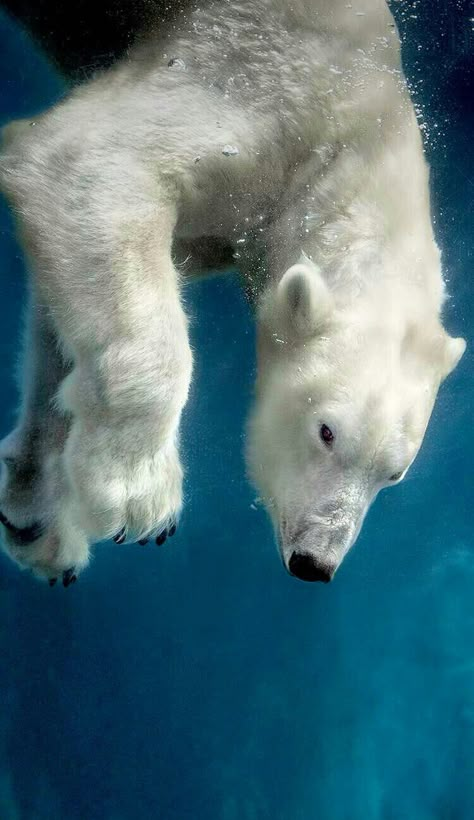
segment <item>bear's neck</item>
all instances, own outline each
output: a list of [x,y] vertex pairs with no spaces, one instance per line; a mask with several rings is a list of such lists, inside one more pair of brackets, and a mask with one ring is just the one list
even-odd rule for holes
[[[422,142],[414,114],[410,114],[403,129],[395,130],[391,138],[365,147],[355,145],[342,149],[323,177],[318,173],[313,184],[293,200],[299,203],[285,212],[271,234],[268,246],[267,273],[271,284],[279,280],[289,266],[295,263],[303,252],[318,265],[339,306],[343,308],[353,307],[356,300],[378,303],[406,305],[412,293],[420,302],[419,291],[423,292],[422,301],[427,312],[438,315],[442,304],[444,292],[439,251],[435,241],[430,217],[428,169],[423,154]],[[398,299],[401,288],[404,294],[404,300]]]

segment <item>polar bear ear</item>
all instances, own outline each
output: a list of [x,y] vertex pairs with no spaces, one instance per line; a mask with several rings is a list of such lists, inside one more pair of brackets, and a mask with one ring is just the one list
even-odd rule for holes
[[461,359],[466,349],[466,341],[462,338],[453,338],[446,334],[443,347],[442,368],[442,378],[446,378],[456,367]]
[[329,316],[332,304],[332,298],[318,267],[304,255],[300,262],[290,267],[285,273],[278,286],[277,293],[278,311],[285,320],[289,330],[294,330],[300,336],[308,337],[315,334],[323,327]]

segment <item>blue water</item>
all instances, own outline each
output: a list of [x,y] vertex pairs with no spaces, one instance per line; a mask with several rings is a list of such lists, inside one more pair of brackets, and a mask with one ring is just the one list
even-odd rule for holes
[[[266,515],[251,508],[254,493],[245,481],[241,439],[254,376],[254,331],[249,311],[233,274],[189,288],[196,367],[194,385],[184,424],[183,452],[187,471],[187,501],[183,522],[174,540],[163,548],[101,545],[91,567],[74,587],[49,589],[0,558],[0,820],[385,820],[471,820],[474,816],[474,563],[472,528],[473,405],[472,358],[470,352],[442,389],[423,449],[406,483],[381,495],[370,513],[359,541],[330,587],[307,585],[289,578],[280,567]],[[402,18],[407,70],[428,125],[427,149],[431,163],[434,211],[451,293],[445,316],[449,330],[469,337],[474,313],[472,279],[473,120],[472,107],[472,52],[461,2],[455,29],[441,2],[420,16]],[[0,120],[35,113],[63,94],[63,84],[23,33],[0,15]],[[0,435],[11,429],[17,397],[13,373],[24,293],[23,264],[5,205],[0,212],[1,307],[0,342],[1,385]]]

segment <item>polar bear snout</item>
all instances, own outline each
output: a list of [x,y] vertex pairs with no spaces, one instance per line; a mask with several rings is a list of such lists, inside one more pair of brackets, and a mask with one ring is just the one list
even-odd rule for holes
[[288,564],[288,570],[290,574],[304,581],[313,582],[319,581],[325,583],[329,583],[332,579],[337,567],[326,560],[321,559],[308,552],[300,552],[296,550],[291,555]]
[[[362,525],[363,515],[359,515],[356,521],[351,515],[350,521],[346,520],[343,525],[334,525],[323,519],[305,518],[302,523],[289,524],[286,519],[281,519],[277,530],[280,554],[284,565],[289,574],[303,581],[329,583],[333,578],[347,553],[356,541]],[[344,516],[349,519],[349,513]]]

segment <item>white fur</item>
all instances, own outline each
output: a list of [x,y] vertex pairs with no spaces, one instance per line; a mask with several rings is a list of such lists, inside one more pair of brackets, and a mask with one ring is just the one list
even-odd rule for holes
[[[188,395],[192,366],[179,274],[172,258],[172,241],[198,247],[206,237],[218,237],[237,249],[248,290],[259,306],[259,375],[248,448],[250,469],[270,508],[286,563],[294,549],[311,553],[333,572],[356,537],[369,503],[391,474],[407,468],[419,448],[440,381],[463,354],[463,342],[447,338],[439,319],[444,293],[439,256],[429,218],[428,174],[415,117],[401,70],[398,37],[389,11],[383,0],[358,0],[357,9],[343,0],[208,0],[189,12],[167,33],[153,34],[118,65],[81,88],[34,122],[9,125],[0,162],[1,183],[16,213],[35,284],[31,311],[41,304],[57,344],[42,347],[58,378],[44,378],[49,365],[28,367],[17,438],[38,467],[32,484],[5,468],[0,509],[18,527],[39,519],[48,526],[44,537],[24,551],[5,545],[18,561],[46,575],[87,562],[86,540],[108,537],[123,526],[138,536],[160,528],[180,514],[182,473],[177,449],[180,417]],[[45,479],[44,417],[37,405],[51,412],[54,473]],[[321,422],[335,427],[335,445],[329,450],[317,436]],[[44,540],[56,546],[45,559]],[[14,461],[8,440],[3,452]]]

